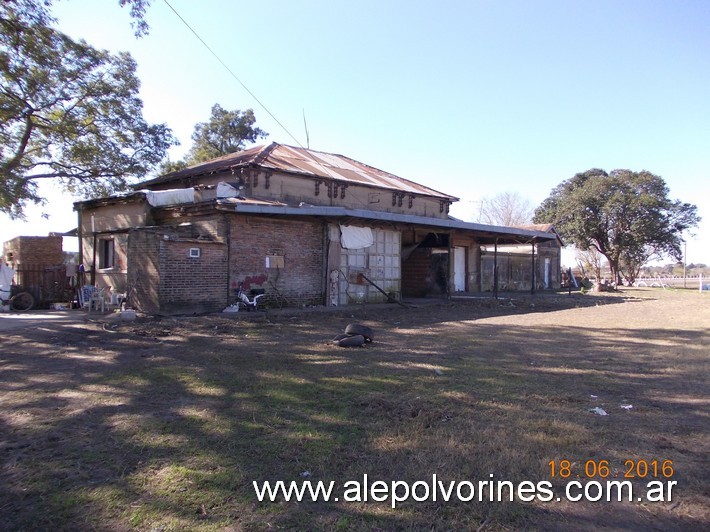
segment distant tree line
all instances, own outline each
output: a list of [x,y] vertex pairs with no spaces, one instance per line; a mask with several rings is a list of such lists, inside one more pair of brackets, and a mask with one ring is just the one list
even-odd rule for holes
[[[671,276],[675,276],[679,277],[683,275],[683,263],[669,263],[664,265],[650,266],[644,266],[640,272],[640,277]],[[706,265],[701,263],[697,264],[691,263],[686,266],[685,272],[689,276],[710,275],[710,268]]]

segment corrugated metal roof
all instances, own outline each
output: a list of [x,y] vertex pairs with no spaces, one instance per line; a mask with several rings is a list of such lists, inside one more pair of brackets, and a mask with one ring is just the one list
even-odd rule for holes
[[255,205],[275,207],[286,207],[289,205],[278,201],[262,200],[252,198],[234,197],[229,198],[218,198],[216,201],[218,205]]
[[[309,205],[291,206],[278,201],[236,197],[230,197],[204,201],[191,204],[196,208],[208,208],[212,205],[219,211],[276,216],[284,216],[327,217],[347,219],[359,219],[366,223],[373,221],[401,223],[427,227],[455,230],[471,231],[481,244],[497,242],[502,244],[523,242],[552,240],[556,238],[556,233],[526,228],[504,227],[467,222],[451,217],[445,219],[362,209],[352,209],[339,206],[327,206]],[[75,211],[128,201],[145,201],[145,192],[136,192],[125,195],[77,202],[74,205]],[[184,208],[187,204],[181,203],[156,208],[160,210]]]
[[556,236],[552,233],[511,227],[489,225],[467,222],[451,218],[444,219],[361,209],[352,209],[341,207],[304,205],[299,207],[250,204],[242,201],[235,201],[235,198],[229,198],[229,201],[219,200],[218,207],[222,209],[237,213],[281,216],[322,216],[364,220],[366,223],[372,221],[381,221],[401,223],[455,230],[472,231],[481,242],[493,242],[499,238],[501,243],[518,243],[522,242],[554,240]]
[[543,232],[550,233],[554,234],[560,245],[564,247],[564,244],[556,230],[553,224],[549,223],[542,224],[532,224],[513,226],[514,227],[523,229]]
[[228,155],[150,180],[138,184],[133,188],[143,188],[182,180],[187,178],[229,171],[240,168],[256,166],[266,169],[309,176],[313,176],[409,193],[436,197],[453,201],[458,201],[456,197],[440,192],[425,186],[378,169],[344,156],[280,144],[273,143],[265,146],[259,146]]

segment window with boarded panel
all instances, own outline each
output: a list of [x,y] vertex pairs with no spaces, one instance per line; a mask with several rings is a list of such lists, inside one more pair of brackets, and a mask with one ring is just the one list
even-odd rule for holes
[[340,260],[341,271],[339,291],[339,304],[385,302],[387,297],[361,277],[363,273],[382,289],[393,297],[399,298],[401,290],[401,235],[399,231],[380,229],[373,229],[374,244],[369,247],[362,249],[342,249]]

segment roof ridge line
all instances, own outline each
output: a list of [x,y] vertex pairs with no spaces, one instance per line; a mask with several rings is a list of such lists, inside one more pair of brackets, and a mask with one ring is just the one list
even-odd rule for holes
[[264,146],[253,158],[251,163],[257,165],[261,165],[277,147],[282,145],[274,141],[269,144]]
[[[284,144],[280,145],[297,150],[303,150],[307,152],[314,152],[342,158],[355,163],[353,166],[360,165],[381,173],[392,178],[403,181],[415,186],[423,186],[444,197],[453,198],[458,201],[460,198],[433,188],[418,182],[400,176],[382,169],[352,158],[346,155],[318,150],[313,150],[309,148],[298,147]],[[323,163],[319,161],[315,161],[319,166],[324,167]]]

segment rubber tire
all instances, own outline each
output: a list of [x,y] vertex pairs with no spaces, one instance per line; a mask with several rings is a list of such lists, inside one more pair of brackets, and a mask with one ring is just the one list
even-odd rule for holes
[[364,325],[355,323],[352,323],[346,326],[345,332],[346,334],[355,335],[362,335],[365,339],[366,342],[372,342],[374,338],[374,332],[371,328]]
[[354,336],[349,336],[338,341],[337,340],[337,345],[341,347],[360,347],[364,345],[366,341],[365,337],[361,335],[352,335]]
[[10,298],[10,308],[17,312],[22,312],[31,310],[34,307],[35,301],[34,297],[28,292],[21,292]]

